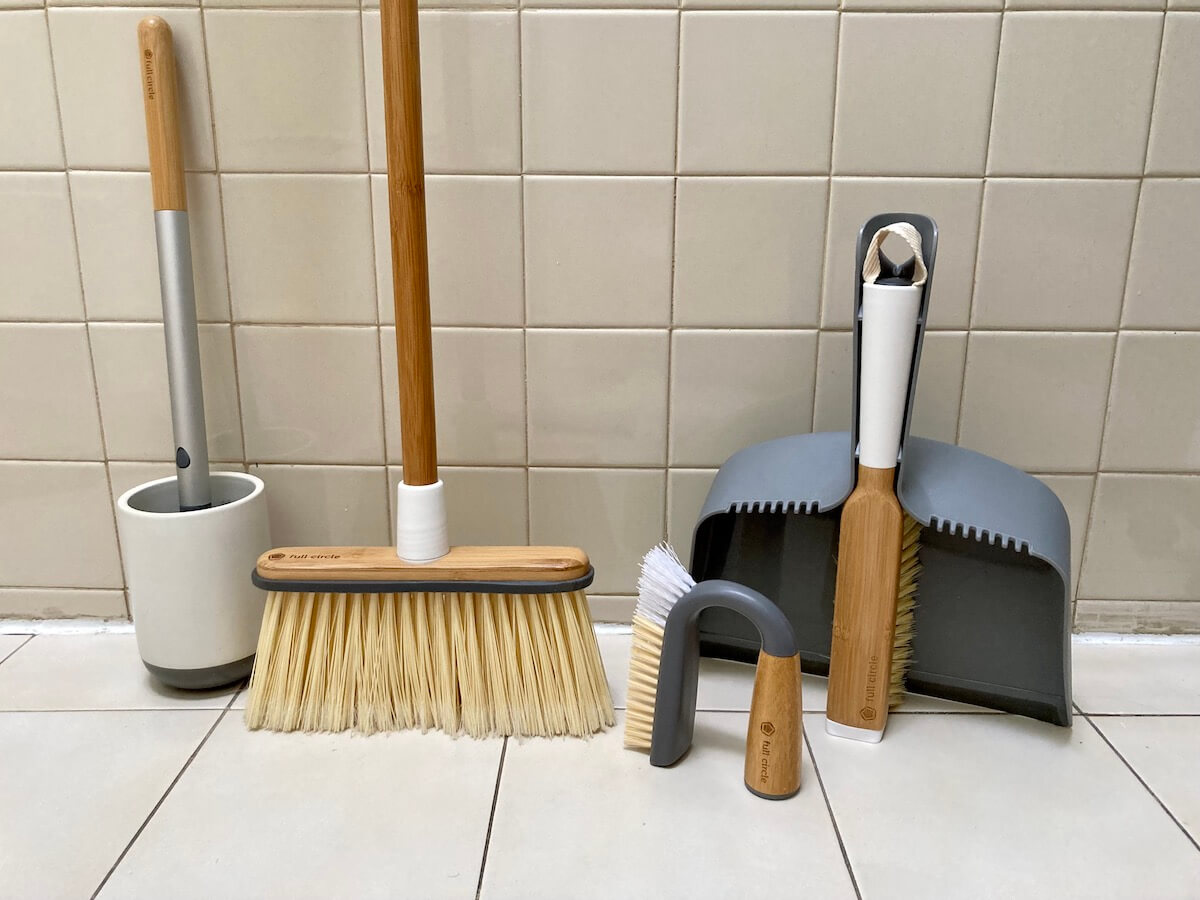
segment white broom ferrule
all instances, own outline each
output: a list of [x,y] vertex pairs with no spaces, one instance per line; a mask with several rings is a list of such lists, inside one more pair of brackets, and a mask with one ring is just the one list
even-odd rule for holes
[[439,480],[430,485],[409,485],[402,482],[397,487],[396,551],[399,558],[408,562],[419,563],[429,562],[440,558],[449,552],[446,509],[443,482]]

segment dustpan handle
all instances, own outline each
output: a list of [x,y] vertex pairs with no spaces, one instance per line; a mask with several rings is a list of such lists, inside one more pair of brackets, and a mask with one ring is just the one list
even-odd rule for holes
[[438,481],[427,246],[417,0],[381,0],[381,23],[386,150],[403,464],[403,483],[410,485],[430,485]]

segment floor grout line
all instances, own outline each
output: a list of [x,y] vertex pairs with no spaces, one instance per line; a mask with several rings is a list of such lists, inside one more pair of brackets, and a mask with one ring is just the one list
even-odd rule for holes
[[91,896],[91,900],[95,900],[168,797],[229,711],[233,702],[231,698],[186,761],[114,862]]
[[506,754],[509,739],[506,735],[503,742],[499,760],[494,790],[479,872],[475,895],[475,900],[480,900],[492,833]]
[[1101,738],[1109,748],[1128,769],[1142,786],[1158,804],[1163,811],[1180,830],[1196,850],[1200,852],[1200,844],[1184,826],[1170,809],[1150,786],[1136,769],[1115,746],[1104,732],[1084,713],[1083,718]]
[[2,657],[0,657],[0,665],[1,665],[28,644],[36,636],[31,634],[27,636],[25,640],[20,643],[9,652]]
[[830,799],[819,770],[807,731],[802,726],[802,737],[818,783],[842,856],[845,867],[850,878],[857,900],[862,900],[862,895],[846,847],[831,804]]

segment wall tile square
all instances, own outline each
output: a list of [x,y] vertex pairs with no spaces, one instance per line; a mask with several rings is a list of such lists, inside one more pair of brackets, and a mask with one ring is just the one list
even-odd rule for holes
[[667,539],[686,566],[690,561],[694,529],[716,473],[716,469],[670,469],[668,473],[667,528]]
[[764,440],[808,431],[811,424],[817,336],[815,331],[675,331],[672,336],[670,411],[670,465],[698,467],[720,465],[737,450]]
[[235,326],[235,340],[247,461],[251,462],[378,463],[384,454],[378,335],[377,328]]
[[[431,316],[434,325],[520,326],[525,323],[521,178],[514,176],[432,176],[426,176],[427,222]],[[389,324],[394,322],[389,214],[386,175],[371,175],[371,183],[375,241],[375,260],[380,322]]]
[[[445,484],[449,539],[451,545],[514,546],[528,545],[528,480],[525,468],[459,467],[440,466],[439,475]],[[389,498],[394,497],[402,471],[401,467],[389,466]]]
[[136,24],[147,15],[160,14],[172,28],[181,98],[180,121],[185,164],[188,169],[213,170],[214,160],[207,71],[199,9],[139,8],[50,8],[48,15],[68,165],[77,168],[148,169],[144,112],[136,47]]
[[1146,171],[1154,173],[1200,174],[1200,105],[1196,100],[1196,86],[1200,81],[1200,15],[1184,13],[1168,13],[1166,20],[1146,165]]
[[[426,172],[516,173],[521,171],[520,66],[517,12],[468,12],[439,10],[420,12],[422,111],[424,157]],[[386,171],[379,13],[363,13],[363,32],[368,131],[371,167],[373,171]]]
[[676,259],[674,285],[674,321],[675,325],[718,327],[811,327],[817,323],[828,186],[825,178],[738,178],[680,178],[677,189]]
[[[524,464],[526,447],[524,341],[522,331],[513,329],[434,328],[433,336],[435,399],[439,462],[446,464]],[[383,383],[383,404],[389,462],[401,462],[401,446],[395,330],[389,326],[380,330]]]
[[741,3],[732,3],[728,0],[682,0],[681,5],[684,10],[716,8],[726,10],[732,7],[736,9],[743,6],[753,9],[782,9],[786,10],[807,9],[838,9],[838,0],[747,0]]
[[1130,241],[1137,203],[1137,181],[1107,180],[1098,181],[1039,179],[1021,180],[989,179],[985,191],[972,325],[976,327],[1051,329],[1117,328]]
[[527,378],[530,463],[539,464],[664,465],[666,454],[668,350],[667,331],[595,330],[536,330],[527,334]]
[[1081,599],[1076,601],[1075,630],[1081,633],[1093,632],[1155,634],[1196,634],[1200,625],[1200,603],[1193,600],[1179,601],[1152,600],[1146,601],[1114,601]]
[[360,15],[349,11],[214,11],[204,12],[211,73],[216,142],[223,171],[364,171],[367,164]]
[[66,175],[62,173],[11,173],[0,173],[0,273],[0,319],[19,320],[81,319],[84,314],[73,230],[71,206]]
[[98,462],[0,462],[0,497],[4,497],[4,515],[0,517],[0,568],[7,584],[29,587],[87,587],[120,589],[123,585],[114,520],[104,465]]
[[44,0],[0,0],[0,10],[12,10],[21,9],[42,8],[45,4]]
[[674,171],[678,14],[673,12],[528,11],[522,13],[522,85],[525,170],[534,172],[667,173]]
[[384,466],[299,466],[264,465],[250,467],[250,473],[262,478],[266,487],[272,543],[277,546],[339,546],[354,545],[379,546],[389,544],[389,510],[386,474]]
[[45,14],[39,10],[7,13],[0,34],[0,84],[20,85],[20,90],[6,90],[0,94],[0,168],[55,168],[64,165],[49,37]]
[[1197,387],[1200,383],[1200,333],[1148,333],[1124,332],[1119,337],[1112,379],[1111,402],[1107,421],[1101,467],[1105,471],[1122,470],[1200,472],[1200,405],[1197,401]]
[[967,326],[975,273],[977,239],[983,183],[978,179],[889,179],[838,177],[831,181],[829,224],[826,247],[822,328],[850,329],[853,309],[854,270],[858,231],[867,220],[882,209],[910,210],[930,216],[939,226],[938,254],[929,311],[931,328],[963,328]]
[[1009,0],[1007,6],[1008,10],[1077,10],[1086,11],[1110,9],[1164,10],[1164,0]]
[[679,143],[679,171],[688,173],[711,174],[731,173],[824,174],[829,166],[837,43],[837,15],[830,12],[691,12],[683,14],[681,33]]
[[1196,303],[1195,278],[1178,262],[1191,256],[1195,223],[1200,220],[1200,180],[1167,180],[1147,179],[1142,184],[1126,287],[1122,326],[1136,328],[1200,328],[1200,304]]
[[81,324],[0,324],[0,424],[0,457],[28,459],[103,459],[100,424],[85,327]]
[[1041,481],[1051,488],[1062,502],[1067,513],[1070,526],[1071,561],[1071,592],[1073,598],[1078,588],[1082,557],[1089,520],[1095,478],[1091,475],[1048,475],[1038,476]]
[[282,323],[331,323],[372,324],[377,321],[369,176],[361,175],[221,175],[228,243],[230,290],[235,321]]
[[642,554],[664,537],[665,475],[664,471],[597,469],[534,469],[530,473],[531,542],[535,544],[580,546],[588,553],[596,574],[591,590],[598,594],[636,594],[636,583]]
[[1141,175],[1162,27],[1162,16],[1149,13],[1115,12],[1006,13],[1001,45],[988,165],[989,175]]
[[[108,456],[116,459],[151,460],[172,459],[174,453],[163,329],[159,324],[98,324],[90,325],[93,358]],[[242,439],[231,331],[228,325],[207,324],[199,326],[199,340],[204,387],[205,414],[210,460],[242,460]]]
[[[162,311],[153,208],[149,174],[121,172],[72,172],[69,176],[84,293],[90,320],[162,320]],[[229,308],[221,202],[216,174],[190,173],[186,178],[194,282],[198,318],[202,321],[229,321]]]
[[1200,555],[1195,552],[1200,543],[1200,476],[1101,474],[1097,485],[1091,528],[1086,546],[1079,591],[1080,598],[1123,600],[1193,600],[1200,595]]
[[[999,14],[845,14],[841,25],[836,116],[833,147],[833,170],[839,174],[982,175],[985,163],[1000,29]],[[913,103],[905,98],[906,89],[918,91],[920,115],[914,115]]]
[[25,588],[27,589],[0,589],[0,616],[22,619],[95,618],[112,619],[121,619],[129,617],[124,594],[122,590],[78,590]]
[[974,333],[969,339],[959,437],[959,443],[997,458],[1021,469],[1044,472],[1090,472],[1096,469],[1107,398],[1107,380],[1112,364],[1115,340],[1112,334]]
[[670,320],[674,186],[671,178],[598,178],[527,177],[525,181],[524,214],[528,320],[531,325],[580,326],[666,326]]
[[[927,331],[924,338],[910,433],[952,443],[956,440],[968,333]],[[825,332],[820,334],[813,431],[849,430],[852,418],[853,366],[851,332]]]
[[358,9],[359,3],[355,0],[204,0],[204,8],[226,8],[237,9],[245,7],[253,7],[257,8],[268,7],[293,8],[318,7],[326,8],[333,7],[344,7]]

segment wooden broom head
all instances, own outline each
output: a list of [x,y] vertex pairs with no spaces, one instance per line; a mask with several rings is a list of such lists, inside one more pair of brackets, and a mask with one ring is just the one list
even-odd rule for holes
[[288,547],[272,549],[258,558],[254,580],[260,587],[273,591],[325,591],[349,593],[429,592],[560,593],[582,590],[592,581],[593,571],[587,554],[579,548],[559,546],[509,547],[473,546],[452,547],[447,555],[429,562],[415,563],[399,559],[393,546],[379,547]]

